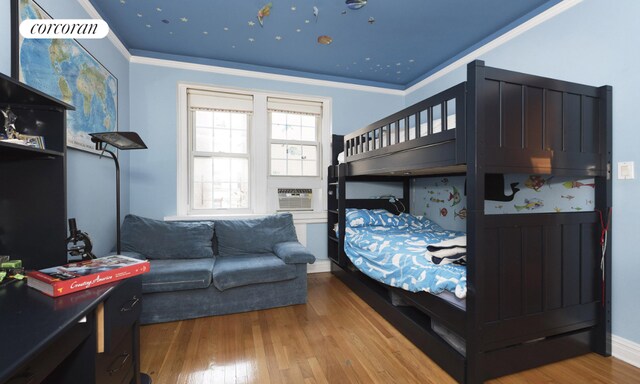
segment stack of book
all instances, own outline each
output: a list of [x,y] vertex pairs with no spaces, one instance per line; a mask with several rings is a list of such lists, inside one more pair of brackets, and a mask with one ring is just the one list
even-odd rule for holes
[[114,255],[90,260],[71,263],[61,266],[27,272],[27,285],[32,287],[50,296],[55,297],[72,293],[142,274],[148,272],[150,268],[149,262],[121,255]]

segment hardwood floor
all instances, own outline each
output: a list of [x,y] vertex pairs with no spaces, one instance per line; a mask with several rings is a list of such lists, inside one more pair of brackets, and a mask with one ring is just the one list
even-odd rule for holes
[[[333,383],[455,383],[450,377],[336,278],[327,273],[309,275],[309,289],[308,304],[230,315],[143,326],[141,330],[141,369],[152,377],[154,384],[255,383],[259,384],[278,383],[312,384]],[[604,358],[595,353],[494,380],[493,384],[540,383],[640,383],[640,369],[613,358]]]

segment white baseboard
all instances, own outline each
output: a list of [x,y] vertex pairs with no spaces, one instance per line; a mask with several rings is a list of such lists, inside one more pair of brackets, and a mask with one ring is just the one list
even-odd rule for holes
[[315,259],[317,260],[313,264],[309,264],[307,267],[307,272],[308,274],[325,272],[330,272],[331,262],[329,259]]
[[614,357],[626,362],[637,367],[640,367],[640,344],[631,341],[623,338],[616,335],[612,335],[612,354]]

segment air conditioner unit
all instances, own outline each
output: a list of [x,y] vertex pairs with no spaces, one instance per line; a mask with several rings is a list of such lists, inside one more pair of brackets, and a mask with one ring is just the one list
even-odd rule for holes
[[278,196],[278,211],[300,211],[313,210],[312,205],[312,196],[313,194],[312,189],[303,189],[281,188],[277,188]]

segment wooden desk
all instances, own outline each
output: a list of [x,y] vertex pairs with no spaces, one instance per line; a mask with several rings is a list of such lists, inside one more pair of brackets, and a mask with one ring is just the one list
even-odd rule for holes
[[56,298],[52,298],[27,286],[26,281],[11,284],[0,289],[0,383],[116,383],[140,383],[139,364],[139,321],[141,280],[140,276]]

